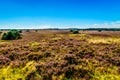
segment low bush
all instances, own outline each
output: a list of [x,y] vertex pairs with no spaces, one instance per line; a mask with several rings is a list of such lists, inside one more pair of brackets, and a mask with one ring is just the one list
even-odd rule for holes
[[102,32],[101,28],[100,30],[99,28],[98,32]]
[[73,33],[74,34],[79,34],[79,31],[78,30],[74,30]]
[[37,28],[35,31],[36,32],[38,32]]
[[79,30],[70,30],[70,32],[72,32],[74,34],[79,34]]
[[2,33],[3,32],[0,32],[0,36]]
[[22,33],[22,30],[19,30],[19,33]]
[[70,32],[73,32],[75,30],[70,30]]
[[22,38],[20,32],[17,30],[12,30],[8,31],[8,32],[3,34],[2,36],[2,40],[12,40],[21,39]]
[[39,61],[42,57],[43,59],[43,55],[39,53],[30,53],[27,57],[28,60],[30,61],[34,60],[35,61]]

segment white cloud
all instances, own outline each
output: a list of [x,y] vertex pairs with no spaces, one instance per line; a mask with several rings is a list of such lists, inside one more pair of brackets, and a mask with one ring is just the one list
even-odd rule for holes
[[99,23],[93,24],[89,24],[79,25],[75,25],[65,24],[57,25],[51,24],[53,25],[49,24],[42,24],[38,25],[37,23],[37,25],[31,24],[32,25],[28,24],[24,25],[26,24],[8,24],[4,25],[6,24],[2,25],[0,23],[0,29],[40,29],[53,28],[120,28],[120,21],[116,21],[114,22],[105,23],[97,24]]
[[120,28],[120,21],[116,21],[116,22],[105,23],[99,24],[94,24],[88,25],[87,29],[88,28]]

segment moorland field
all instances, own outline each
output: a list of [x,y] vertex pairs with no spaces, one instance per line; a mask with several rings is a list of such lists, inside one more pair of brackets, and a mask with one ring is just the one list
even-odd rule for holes
[[39,30],[37,31],[33,30],[27,31],[23,30],[21,34],[22,34],[22,39],[14,40],[0,40],[0,80],[120,80],[120,31],[101,31],[103,32],[95,31],[82,31],[81,30],[79,34],[74,34],[72,33],[68,30]]

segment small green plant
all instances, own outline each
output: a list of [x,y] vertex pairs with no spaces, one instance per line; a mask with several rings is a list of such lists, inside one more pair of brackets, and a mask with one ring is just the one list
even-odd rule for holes
[[3,32],[0,32],[0,36],[2,33]]
[[38,32],[37,28],[35,31],[36,32]]
[[2,40],[10,40],[21,39],[22,38],[20,32],[17,30],[12,30],[8,31],[8,32],[3,34],[2,36]]
[[79,30],[70,30],[70,32],[72,32],[74,34],[79,34]]
[[22,33],[22,30],[19,30],[19,33]]
[[75,34],[79,34],[79,30],[75,30],[71,33]]
[[102,32],[101,28],[100,30],[99,28],[98,32]]
[[70,30],[70,32],[73,32],[73,30]]

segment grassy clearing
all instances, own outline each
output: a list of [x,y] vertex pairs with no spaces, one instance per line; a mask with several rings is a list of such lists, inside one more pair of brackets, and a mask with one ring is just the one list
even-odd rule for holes
[[[95,73],[93,77],[93,80],[99,79],[100,80],[119,80],[120,78],[119,73],[117,71],[117,67],[114,66],[113,68],[105,67],[100,67],[96,68]],[[106,70],[103,69],[107,68],[106,69]],[[105,71],[106,71],[106,72],[105,73]]]
[[113,43],[120,44],[120,38],[115,38],[109,37],[105,38],[99,37],[94,37],[87,40],[89,41],[87,42],[92,43],[98,43],[111,44]]
[[0,69],[0,80],[5,80],[3,79],[8,80],[26,80],[27,79],[29,74],[35,71],[36,69],[34,66],[33,61],[30,62],[28,62],[24,67],[18,66],[20,67],[14,67],[14,64],[10,64],[8,67],[4,67]]

